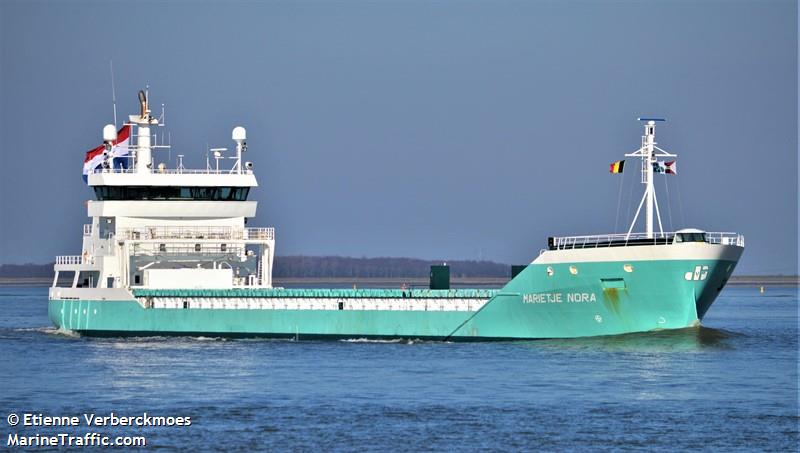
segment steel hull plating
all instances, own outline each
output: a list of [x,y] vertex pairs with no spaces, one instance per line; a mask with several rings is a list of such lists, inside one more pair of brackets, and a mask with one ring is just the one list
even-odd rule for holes
[[726,283],[742,251],[742,247],[702,244],[678,250],[686,259],[648,259],[648,247],[635,247],[634,251],[616,250],[617,258],[644,258],[636,260],[592,261],[593,257],[608,256],[608,251],[566,251],[546,252],[477,310],[470,311],[442,310],[437,311],[348,309],[330,310],[263,308],[148,308],[133,296],[128,300],[67,299],[52,297],[49,306],[49,315],[55,326],[89,335],[189,335],[294,338],[394,338],[462,340],[561,338],[621,334],[661,329],[676,329],[697,325]]

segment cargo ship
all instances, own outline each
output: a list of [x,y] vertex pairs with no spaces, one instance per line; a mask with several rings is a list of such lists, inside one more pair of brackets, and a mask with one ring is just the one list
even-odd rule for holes
[[[675,173],[674,155],[660,149],[654,139],[658,118],[641,118],[644,128],[640,149],[624,156],[641,162],[641,181],[645,191],[627,233],[548,238],[531,262],[499,289],[454,289],[437,276],[427,288],[285,288],[273,286],[272,272],[277,235],[272,227],[249,227],[246,220],[256,215],[257,202],[249,199],[250,190],[257,185],[252,163],[241,160],[247,149],[245,128],[235,127],[232,132],[233,150],[209,148],[204,169],[186,169],[180,154],[174,166],[156,162],[155,153],[171,147],[157,139],[154,129],[164,124],[150,112],[148,91],[139,91],[140,113],[129,116],[120,130],[112,123],[103,128],[103,144],[85,154],[84,176],[96,199],[87,202],[87,213],[92,222],[83,226],[82,254],[56,257],[54,282],[49,291],[49,317],[58,328],[92,336],[157,336],[168,335],[313,339],[416,339],[461,341],[538,339],[613,335],[697,326],[723,289],[745,248],[741,234],[707,232],[697,229],[663,232],[653,180],[657,174]],[[623,171],[626,159],[610,165],[612,174]],[[644,232],[633,232],[643,208]]]

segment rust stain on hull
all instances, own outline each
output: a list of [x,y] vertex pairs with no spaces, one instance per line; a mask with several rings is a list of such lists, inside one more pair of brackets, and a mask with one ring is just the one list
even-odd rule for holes
[[619,314],[619,307],[620,299],[619,294],[617,288],[604,288],[603,291],[604,300],[604,304],[608,309],[616,314]]

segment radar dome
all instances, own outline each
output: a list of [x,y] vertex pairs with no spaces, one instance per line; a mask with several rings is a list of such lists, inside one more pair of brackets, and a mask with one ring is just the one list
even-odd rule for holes
[[117,131],[115,125],[109,124],[103,127],[103,141],[115,141],[117,138]]
[[238,126],[233,129],[232,133],[232,137],[233,141],[246,140],[246,131],[244,127]]

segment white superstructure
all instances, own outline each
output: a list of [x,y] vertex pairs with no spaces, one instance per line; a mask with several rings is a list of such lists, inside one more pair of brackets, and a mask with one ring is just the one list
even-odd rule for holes
[[[73,272],[72,288],[195,288],[272,287],[272,271],[275,243],[274,228],[247,228],[246,219],[255,215],[258,202],[246,200],[250,189],[257,186],[251,163],[242,163],[242,154],[246,149],[246,130],[242,127],[233,128],[232,138],[236,145],[235,156],[224,156],[225,148],[211,149],[215,163],[209,162],[205,169],[184,169],[182,155],[173,169],[165,162],[158,162],[156,151],[168,149],[170,145],[156,144],[152,129],[163,125],[160,120],[151,116],[146,92],[139,91],[140,115],[131,115],[126,125],[133,129],[124,168],[117,166],[111,148],[116,139],[116,126],[108,125],[102,130],[105,147],[103,164],[88,175],[87,183],[94,190],[96,199],[87,202],[87,213],[92,222],[83,226],[83,247],[80,255],[56,257],[54,287],[58,285],[60,274]],[[232,166],[224,165],[226,161],[234,160]]]

